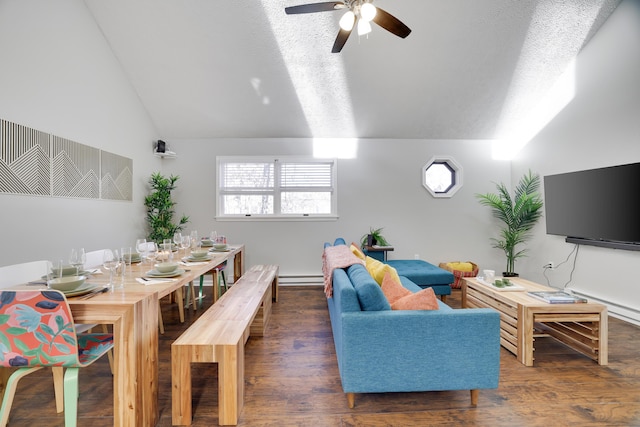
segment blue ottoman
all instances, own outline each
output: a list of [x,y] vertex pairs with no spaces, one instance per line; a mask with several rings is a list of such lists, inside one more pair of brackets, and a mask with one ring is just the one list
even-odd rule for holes
[[395,268],[400,276],[404,276],[422,288],[432,287],[436,295],[451,295],[451,285],[454,281],[454,275],[450,272],[427,262],[422,260],[387,260],[385,263]]

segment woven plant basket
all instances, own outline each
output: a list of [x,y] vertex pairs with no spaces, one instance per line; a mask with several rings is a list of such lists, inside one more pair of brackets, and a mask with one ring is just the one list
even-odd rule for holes
[[460,289],[462,284],[462,278],[467,277],[476,277],[479,270],[478,265],[469,261],[465,262],[472,264],[472,271],[467,272],[465,271],[454,270],[450,265],[452,263],[458,263],[462,261],[451,261],[453,262],[441,263],[440,262],[439,267],[448,271],[452,272],[454,276],[454,283],[450,286],[454,289]]

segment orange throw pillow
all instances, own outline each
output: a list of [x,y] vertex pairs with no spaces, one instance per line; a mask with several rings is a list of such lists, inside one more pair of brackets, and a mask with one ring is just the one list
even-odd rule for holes
[[395,280],[392,275],[388,272],[386,272],[383,279],[381,287],[382,290],[389,303],[391,305],[401,298],[413,293],[411,291],[403,287],[401,283]]
[[438,310],[438,304],[436,296],[432,288],[426,288],[416,293],[411,293],[411,294],[401,298],[391,304],[392,310]]

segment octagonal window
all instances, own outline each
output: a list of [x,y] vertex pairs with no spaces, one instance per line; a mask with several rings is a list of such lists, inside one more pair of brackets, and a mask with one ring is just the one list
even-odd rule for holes
[[462,168],[453,158],[444,156],[435,156],[424,166],[422,171],[423,181],[423,186],[430,192],[433,197],[452,197],[455,193],[462,185]]

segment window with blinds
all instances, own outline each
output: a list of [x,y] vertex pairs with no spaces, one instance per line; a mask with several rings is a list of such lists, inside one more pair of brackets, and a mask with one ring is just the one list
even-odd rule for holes
[[288,217],[311,218],[337,216],[336,201],[336,161],[332,159],[323,159],[283,157],[274,158],[256,157],[217,157],[218,176],[217,195],[217,209],[218,217],[270,218]]

